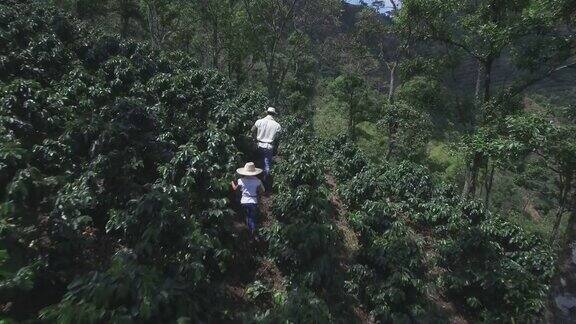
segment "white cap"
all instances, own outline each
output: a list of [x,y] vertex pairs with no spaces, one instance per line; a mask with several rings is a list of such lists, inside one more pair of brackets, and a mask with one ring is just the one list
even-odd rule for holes
[[275,108],[273,107],[268,107],[267,110],[268,113],[277,114],[277,112]]

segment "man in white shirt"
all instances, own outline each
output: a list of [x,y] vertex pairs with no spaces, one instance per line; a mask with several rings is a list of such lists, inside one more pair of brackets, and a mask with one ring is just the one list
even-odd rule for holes
[[281,131],[281,127],[279,123],[275,121],[274,117],[277,113],[275,107],[269,107],[267,110],[267,116],[261,119],[257,120],[255,124],[252,128],[252,132],[256,134],[256,139],[258,142],[258,149],[260,156],[263,161],[264,171],[264,182],[266,183],[270,174],[274,152],[274,146],[278,144],[276,142]]

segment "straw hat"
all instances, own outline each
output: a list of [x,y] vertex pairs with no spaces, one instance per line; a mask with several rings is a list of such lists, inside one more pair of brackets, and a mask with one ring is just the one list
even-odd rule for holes
[[276,115],[277,113],[276,109],[273,107],[268,107],[267,110],[268,113],[272,113],[272,114]]
[[263,170],[259,168],[256,168],[253,162],[247,162],[243,168],[238,168],[237,171],[238,174],[246,176],[255,176],[261,173],[262,173]]

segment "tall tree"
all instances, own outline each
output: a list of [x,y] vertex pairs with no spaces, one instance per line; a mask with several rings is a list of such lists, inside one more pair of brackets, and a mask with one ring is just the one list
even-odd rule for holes
[[302,0],[283,0],[279,1],[269,0],[242,0],[252,29],[252,41],[255,46],[255,53],[264,63],[266,71],[266,83],[269,99],[274,104],[277,102],[281,85],[286,76],[289,62],[294,57],[284,57],[282,49],[286,46],[289,35],[291,34],[295,15],[299,5]]
[[114,3],[114,9],[120,17],[120,35],[124,38],[129,38],[131,21],[133,20],[141,22],[143,18],[138,7],[138,3],[134,0],[116,0]]
[[365,83],[363,79],[354,75],[341,75],[333,80],[328,86],[331,94],[333,96],[341,103],[345,106],[348,124],[347,128],[348,134],[352,140],[356,138],[356,126],[359,122],[362,114],[370,105],[370,97]]
[[293,51],[289,51],[291,37],[296,33],[310,31],[310,26],[326,24],[320,17],[309,14],[315,12],[328,21],[332,21],[337,12],[340,2],[333,0],[312,1],[308,0],[242,0],[243,7],[247,15],[251,32],[247,41],[251,42],[254,57],[264,63],[265,69],[265,82],[270,102],[274,104],[278,102],[282,87],[291,68],[298,55]]
[[520,149],[534,154],[541,162],[556,178],[554,182],[555,186],[555,197],[558,205],[554,216],[554,223],[551,235],[551,241],[556,238],[562,221],[566,213],[569,213],[571,218],[574,213],[571,209],[576,203],[573,199],[576,192],[576,125],[570,122],[562,121],[553,121],[541,116],[522,115],[506,118],[505,123],[509,138],[505,141],[497,139],[492,147],[501,148],[508,146],[513,147],[513,150],[496,150],[500,159],[508,152]]
[[[529,0],[500,1],[494,0],[464,1],[452,0],[404,0],[399,18],[411,35],[419,37],[422,41],[433,41],[463,52],[477,61],[482,71],[482,87],[476,122],[473,126],[472,133],[481,126],[497,122],[507,111],[502,99],[517,95],[533,83],[553,73],[573,65],[569,60],[574,54],[574,33],[570,34],[566,27],[566,13],[575,9],[569,5],[570,0],[547,0],[543,1]],[[519,71],[507,89],[498,93],[494,89],[493,71],[494,63],[505,57],[510,57],[514,67]],[[463,196],[475,196],[477,191],[479,172],[482,166],[487,164],[487,157],[477,150],[470,157],[469,166],[463,192]]]
[[395,89],[397,85],[397,68],[403,57],[403,50],[405,49],[398,38],[395,30],[396,26],[391,18],[382,14],[379,7],[372,7],[366,6],[358,15],[358,20],[355,32],[360,44],[366,48],[368,55],[372,55],[375,60],[379,63],[379,69],[388,72],[388,76],[380,79],[388,79],[388,101],[392,102]]

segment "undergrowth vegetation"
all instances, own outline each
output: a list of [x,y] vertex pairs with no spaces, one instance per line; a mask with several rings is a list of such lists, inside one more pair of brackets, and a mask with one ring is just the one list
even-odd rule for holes
[[462,201],[454,188],[441,183],[435,183],[424,167],[405,162],[397,165],[374,166],[362,159],[362,155],[342,138],[329,143],[329,166],[340,183],[338,190],[349,210],[348,220],[359,236],[362,243],[358,266],[354,267],[352,282],[362,301],[380,321],[405,321],[422,318],[440,297],[453,303],[472,319],[490,322],[525,322],[539,318],[544,310],[549,283],[554,271],[554,252],[541,237],[528,233],[499,216],[486,211],[480,204],[470,201]]

